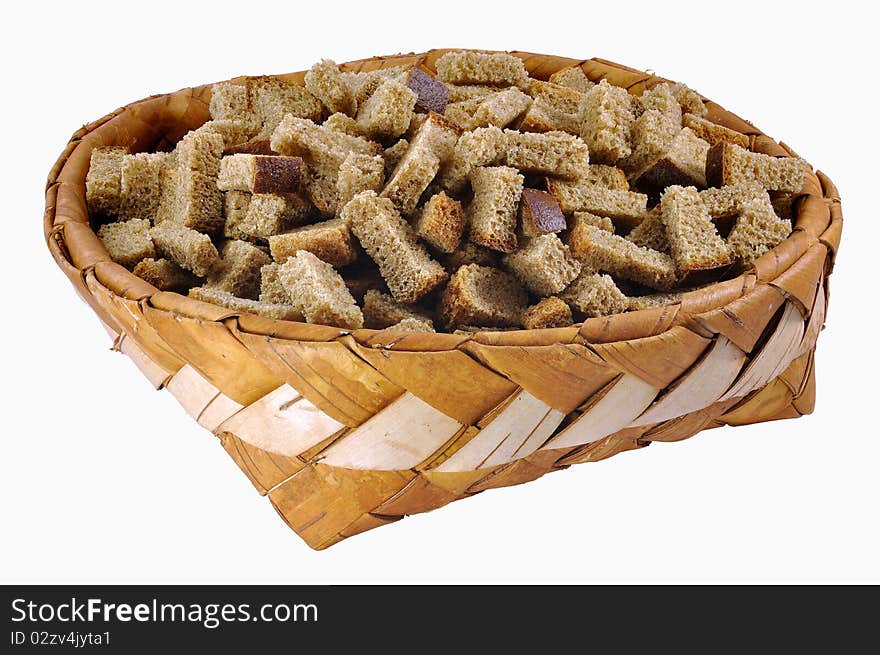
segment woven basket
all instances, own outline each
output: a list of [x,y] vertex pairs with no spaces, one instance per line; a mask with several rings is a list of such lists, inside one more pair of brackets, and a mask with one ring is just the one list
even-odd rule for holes
[[[795,202],[796,226],[792,235],[737,278],[685,294],[678,304],[601,318],[559,329],[482,333],[470,336],[345,329],[260,318],[160,291],[111,261],[89,222],[83,185],[93,147],[124,144],[134,151],[169,149],[188,131],[207,121],[211,84],[137,101],[77,131],[48,176],[44,227],[53,258],[114,338],[114,348],[129,356],[157,389],[167,389],[199,424],[212,432],[254,485],[308,545],[319,550],[353,535],[494,487],[524,483],[576,463],[598,460],[657,441],[679,441],[708,428],[800,417],[814,407],[814,347],[825,316],[829,276],[842,232],[841,205],[836,187],[821,173],[809,174],[803,194]],[[637,94],[664,79],[600,59],[583,61],[518,52],[532,76],[543,79],[562,67],[579,64],[591,81],[604,78]],[[708,119],[748,135],[753,151],[780,156],[795,153],[709,100]],[[343,65],[353,71],[416,63],[430,70],[444,49],[421,54],[374,58]],[[282,77],[301,84],[302,72]]]

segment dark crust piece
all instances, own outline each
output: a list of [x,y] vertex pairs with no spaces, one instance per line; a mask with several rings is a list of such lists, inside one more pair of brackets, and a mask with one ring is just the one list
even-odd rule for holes
[[730,146],[727,142],[722,141],[710,147],[707,155],[706,172],[707,184],[712,187],[720,187],[725,185],[725,161],[727,158],[727,152]]
[[521,197],[523,227],[525,234],[543,234],[556,232],[566,229],[566,220],[557,200],[553,195],[544,191],[524,187]]
[[298,191],[303,167],[303,161],[301,157],[271,156],[257,155],[255,161],[255,169],[253,187],[253,194],[277,194],[294,193]]
[[252,139],[247,142],[229,147],[225,150],[224,155],[237,154],[249,154],[270,156],[279,154],[271,148],[270,139]]
[[450,91],[448,87],[429,75],[415,67],[409,76],[408,87],[418,95],[415,107],[416,111],[427,112],[432,111],[440,114],[444,114],[450,95]]
[[703,187],[702,181],[696,179],[683,170],[679,168],[667,159],[663,158],[658,161],[638,178],[635,185],[639,190],[653,198],[658,198],[668,186],[678,185],[686,187],[691,186],[699,188]]

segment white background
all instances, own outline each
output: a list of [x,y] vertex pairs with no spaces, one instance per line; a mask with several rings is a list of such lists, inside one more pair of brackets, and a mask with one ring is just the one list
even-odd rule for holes
[[[876,33],[859,3],[660,3],[486,2],[405,2],[235,4],[143,3],[10,4],[1,46],[4,67],[2,161],[4,238],[0,327],[3,430],[0,462],[0,582],[317,582],[880,581],[878,388],[877,283],[878,236]],[[342,61],[368,56],[456,46],[555,53],[580,58],[599,56],[681,80],[787,143],[836,181],[844,198],[845,232],[832,287],[828,329],[819,337],[817,413],[799,420],[715,430],[678,444],[663,444],[556,473],[524,486],[492,491],[345,541],[324,552],[313,552],[287,528],[209,433],[198,427],[166,392],[156,392],[124,356],[110,351],[108,336],[51,260],[41,235],[45,175],[75,128],[145,95],[240,75],[301,71],[323,56]]]

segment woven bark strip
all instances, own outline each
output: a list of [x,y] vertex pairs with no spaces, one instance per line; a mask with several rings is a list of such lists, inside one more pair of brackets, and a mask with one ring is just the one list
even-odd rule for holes
[[[815,400],[815,345],[827,311],[827,280],[840,244],[842,217],[839,192],[825,174],[810,174],[795,204],[795,230],[787,240],[759,258],[739,277],[683,294],[679,302],[667,306],[594,319],[567,328],[460,335],[399,333],[392,330],[345,330],[243,314],[157,289],[110,261],[86,210],[84,181],[93,147],[124,144],[134,151],[169,149],[187,132],[208,120],[211,84],[134,102],[76,131],[49,174],[43,220],[47,244],[55,261],[110,333],[114,348],[130,357],[154,387],[167,389],[200,425],[213,433],[260,493],[267,496],[285,521],[313,548],[324,548],[348,537],[489,489],[529,482],[549,472],[642,448],[654,441],[680,441],[709,428],[797,417],[812,411]],[[579,60],[517,52],[532,75],[542,80],[563,67],[579,65],[591,81],[605,79],[638,95],[664,79],[601,59]],[[752,150],[778,156],[793,155],[793,151],[708,99],[708,119],[748,135]],[[421,54],[380,57],[344,64],[344,70],[366,71],[414,63],[430,73],[444,49]],[[304,72],[280,76],[301,85]]]

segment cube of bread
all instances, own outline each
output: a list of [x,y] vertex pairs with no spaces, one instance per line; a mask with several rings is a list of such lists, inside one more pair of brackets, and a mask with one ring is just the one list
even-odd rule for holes
[[662,82],[657,84],[649,90],[644,91],[638,99],[639,104],[644,111],[653,110],[658,111],[664,115],[678,128],[682,127],[682,109],[674,92],[674,87],[671,83]]
[[121,173],[123,158],[129,150],[124,147],[111,146],[94,148],[91,153],[89,169],[85,180],[88,210],[92,215],[115,216],[119,213],[121,186]]
[[309,251],[321,259],[336,267],[344,266],[351,263],[356,259],[357,255],[351,233],[346,221],[341,219],[334,219],[297,228],[287,232],[268,237],[269,245],[272,258],[280,264],[300,250]]
[[388,328],[390,330],[414,333],[433,333],[437,331],[434,329],[433,322],[429,319],[411,318],[406,318]]
[[251,196],[245,216],[237,225],[237,230],[247,238],[245,240],[253,239],[266,240],[273,236],[306,222],[312,214],[312,204],[299,195],[293,194],[278,195],[272,194],[255,194]]
[[245,84],[238,84],[231,82],[224,82],[213,85],[209,105],[209,109],[212,119],[237,119],[247,114],[251,111],[248,89]]
[[269,139],[277,126],[285,116],[290,115],[315,121],[319,121],[323,113],[322,102],[306,89],[299,85],[271,76],[248,78],[248,85],[251,105],[261,125],[258,136],[261,139]]
[[443,116],[457,125],[464,130],[472,130],[476,127],[474,117],[477,111],[485,101],[498,93],[496,91],[488,96],[477,96],[473,98],[448,104]]
[[357,72],[345,71],[341,73],[343,81],[348,87],[356,108],[363,102],[386,80],[392,80],[403,84],[407,84],[411,68],[406,66],[394,66],[368,71],[361,71]]
[[660,205],[657,205],[647,214],[643,221],[636,226],[626,235],[626,239],[639,246],[665,253],[669,253],[669,244],[666,235],[666,231],[662,219],[660,209]]
[[478,167],[471,172],[470,179],[474,196],[468,208],[469,237],[472,242],[497,251],[508,253],[513,252],[517,246],[517,211],[523,187],[524,178],[516,169],[504,166],[496,167]]
[[528,92],[536,99],[540,99],[555,110],[567,114],[576,116],[579,112],[580,104],[583,99],[584,93],[556,83],[533,79],[531,78]]
[[252,194],[240,191],[230,191],[223,194],[223,216],[224,220],[223,231],[223,236],[232,239],[242,239],[246,240],[253,237],[250,237],[239,230],[239,226],[246,218]]
[[549,77],[550,82],[582,92],[588,92],[595,84],[587,78],[580,66],[572,66],[558,70]]
[[493,267],[497,268],[500,264],[500,254],[497,252],[473,243],[469,241],[463,241],[454,252],[443,258],[443,262],[444,266],[448,272],[453,273],[462,266],[470,264],[478,264],[482,266]]
[[420,198],[440,169],[440,159],[428,147],[416,147],[414,143],[409,148],[380,193],[380,197],[389,199],[398,211],[407,215],[412,214],[416,207]]
[[460,193],[468,183],[470,174],[475,167],[496,165],[503,160],[505,148],[505,138],[504,133],[501,129],[494,126],[479,128],[462,134],[455,146],[452,156],[448,163],[442,167],[438,177],[439,185],[448,192],[455,194]]
[[554,196],[546,192],[534,189],[523,188],[519,208],[519,224],[522,235],[527,238],[535,237],[546,234],[559,232],[566,229],[566,220],[557,200]]
[[808,166],[802,159],[788,157],[778,158],[763,154],[751,152],[737,145],[723,141],[712,146],[708,153],[706,165],[706,175],[709,186],[718,187],[750,181],[757,182],[768,190],[798,193],[802,190]]
[[156,212],[155,223],[173,222],[185,227],[206,233],[213,233],[223,228],[223,196],[217,185],[217,178],[182,166],[175,166],[162,171],[162,195]]
[[144,258],[133,269],[134,274],[162,291],[183,292],[199,284],[198,278],[194,275],[168,259]]
[[683,126],[689,128],[700,138],[707,142],[711,146],[723,141],[731,143],[747,149],[749,145],[749,140],[748,136],[723,126],[714,123],[702,117],[691,114],[685,114],[683,118]]
[[723,267],[733,262],[733,256],[729,247],[719,235],[696,189],[692,187],[671,186],[666,190],[661,199],[661,218],[664,226],[672,257],[681,276],[694,272]]
[[516,86],[524,89],[528,87],[529,77],[522,60],[512,55],[504,53],[481,53],[470,51],[447,52],[435,62],[438,77],[441,81],[456,84],[485,84],[501,86]]
[[500,87],[487,85],[475,84],[454,84],[441,82],[449,91],[449,98],[447,102],[447,108],[452,104],[458,103],[476,98],[484,98],[502,90]]
[[272,149],[269,138],[261,139],[253,138],[236,145],[227,145],[223,155],[241,154],[262,155],[266,156],[277,155],[279,154]]
[[304,80],[305,89],[321,101],[331,114],[339,112],[354,116],[356,105],[352,92],[346,83],[337,65],[332,60],[326,59],[315,64],[306,74]]
[[315,323],[350,329],[358,329],[363,327],[363,315],[340,275],[331,265],[307,251],[301,250],[281,264],[278,269],[278,276],[293,306],[301,312],[306,322]]
[[132,219],[128,221],[104,224],[98,229],[98,235],[112,260],[118,264],[130,269],[143,259],[155,257],[155,247],[150,235],[150,222],[145,219]]
[[209,177],[217,177],[220,169],[220,163],[225,147],[225,141],[222,135],[213,132],[196,130],[188,133],[180,140],[175,149],[177,167],[183,169],[199,173]]
[[419,213],[413,226],[417,236],[442,253],[451,253],[456,250],[461,240],[465,226],[465,216],[460,202],[449,197],[445,192],[441,191],[431,197]]
[[213,272],[220,264],[220,256],[209,236],[175,222],[166,221],[151,228],[149,232],[157,251],[161,256],[169,259],[200,277],[204,277]]
[[569,248],[554,234],[545,234],[531,239],[520,248],[504,257],[504,264],[530,291],[539,296],[548,296],[562,291],[581,272],[581,264],[573,255]]
[[522,322],[525,329],[541,329],[571,326],[573,322],[572,312],[567,303],[556,296],[550,296],[541,299],[538,303],[527,308],[524,313]]
[[578,137],[563,132],[525,133],[505,129],[505,164],[524,172],[549,174],[565,178],[577,178],[584,175],[589,165],[589,151],[587,145]]
[[581,122],[581,135],[588,146],[592,160],[596,163],[612,164],[630,155],[631,149],[629,140],[631,127],[635,119],[632,100],[626,89],[612,85],[604,79],[585,93],[579,109],[579,115]]
[[367,133],[361,126],[356,119],[342,113],[337,113],[332,114],[323,121],[322,126],[331,129],[354,136],[362,137],[366,137]]
[[591,164],[588,168],[582,179],[583,183],[601,186],[606,188],[629,191],[630,189],[626,174],[621,168],[614,166],[595,164]]
[[402,219],[390,199],[378,197],[373,191],[366,191],[357,195],[343,208],[341,216],[347,223],[369,256],[378,266],[381,274],[395,300],[402,303],[414,303],[444,282],[448,276],[442,266],[431,258],[418,240],[410,225]]
[[392,145],[385,149],[383,154],[385,175],[387,178],[392,173],[409,148],[409,142],[405,139],[400,139]]
[[132,155],[123,155],[120,172],[119,216],[124,219],[133,218],[143,219],[152,221],[155,217],[162,194],[162,172],[170,156],[166,153],[140,153]]
[[675,303],[680,302],[682,296],[682,292],[670,292],[666,293],[652,294],[644,296],[628,297],[628,307],[629,311],[636,311],[653,308]]
[[261,267],[260,272],[260,289],[259,300],[268,303],[289,304],[290,300],[280,278],[279,273],[280,264],[276,262],[272,262]]
[[547,178],[548,191],[556,197],[563,212],[568,213],[579,211],[586,211],[613,219],[624,227],[632,227],[641,222],[647,212],[647,195],[618,189],[611,189],[581,180],[567,181]]
[[658,195],[666,188],[672,185],[706,187],[706,160],[710,145],[698,137],[688,128],[682,128],[670,144],[666,153],[639,176],[636,183],[642,189]]
[[662,158],[669,150],[671,145],[677,134],[681,132],[680,124],[671,119],[664,113],[655,109],[647,109],[634,121],[631,132],[632,150],[630,155],[619,162],[620,168],[626,172],[629,180],[636,180],[647,170]]
[[476,109],[472,118],[470,127],[474,128],[492,125],[503,128],[515,121],[527,111],[532,102],[532,98],[516,87],[511,87],[485,98]]
[[792,228],[790,220],[782,220],[776,214],[768,194],[764,192],[762,196],[747,198],[741,201],[739,209],[740,213],[727,239],[727,243],[736,259],[743,263],[749,263],[764,253],[777,245],[791,234]]
[[572,216],[571,227],[569,234],[569,244],[571,239],[575,238],[574,235],[585,225],[590,225],[610,233],[615,233],[614,225],[610,218],[598,216],[589,212],[574,212]]
[[430,150],[440,159],[441,163],[445,162],[451,158],[462,131],[457,125],[442,115],[433,112],[423,115],[417,115],[413,122],[421,121],[417,129],[412,135],[410,141],[412,147],[424,147]]
[[356,122],[367,137],[378,140],[391,137],[397,137],[405,133],[410,123],[418,96],[415,92],[402,83],[392,80],[385,80],[357,109]]
[[673,85],[673,92],[679,103],[684,114],[690,114],[701,117],[706,115],[707,111],[703,99],[699,94],[682,83],[677,83]]
[[541,133],[555,131],[560,131],[575,135],[580,135],[580,125],[578,116],[576,112],[570,113],[559,110],[551,103],[545,95],[538,95],[533,101],[517,126],[520,131]]
[[609,315],[625,311],[629,305],[626,296],[619,290],[610,276],[596,273],[585,267],[581,273],[559,296],[564,301],[575,311],[586,317],[595,317]]
[[226,291],[212,287],[201,286],[190,289],[188,295],[197,300],[225,307],[235,312],[249,313],[277,320],[303,321],[302,310],[289,304],[276,304],[239,297]]
[[463,325],[478,325],[494,327],[520,326],[527,303],[527,294],[515,277],[500,270],[475,264],[461,266],[452,276],[442,295],[438,311],[438,317],[448,329]]
[[271,258],[261,249],[245,241],[239,240],[232,240],[223,244],[220,251],[221,263],[208,276],[206,286],[224,291],[241,298],[256,298],[260,290],[260,269],[265,265],[271,263]]
[[246,191],[256,194],[283,194],[296,193],[299,188],[303,165],[303,158],[286,156],[269,156],[246,154],[235,154],[223,157],[219,167],[218,188],[224,191]]
[[373,329],[384,329],[407,319],[413,319],[424,322],[430,322],[430,318],[417,307],[396,302],[391,296],[376,289],[370,289],[365,292],[363,303],[364,326]]
[[376,155],[368,155],[351,152],[340,166],[337,181],[337,189],[339,198],[338,209],[340,209],[358,193],[367,190],[380,191],[385,181],[385,163],[382,156]]
[[408,87],[417,94],[417,99],[415,107],[416,111],[427,112],[432,111],[443,115],[450,97],[450,89],[444,84],[430,75],[417,68],[413,68],[410,73],[407,82]]
[[582,262],[585,267],[610,273],[618,277],[630,280],[658,290],[667,290],[676,283],[676,267],[671,257],[660,252],[641,247],[626,239],[595,226],[580,221],[570,233],[568,242],[572,255]]
[[243,144],[251,142],[257,134],[258,128],[258,119],[254,116],[244,116],[237,119],[217,119],[208,121],[193,132],[197,134],[209,133],[222,137],[224,145],[224,153],[233,148],[238,148]]
[[428,119],[429,114],[419,113],[414,113],[411,118],[410,124],[407,130],[402,137],[409,141],[413,139],[418,132]]
[[767,193],[760,184],[753,182],[747,182],[717,188],[713,187],[700,191],[699,195],[710,216],[714,220],[726,218],[734,218],[739,215],[743,201],[756,198],[767,197]]

